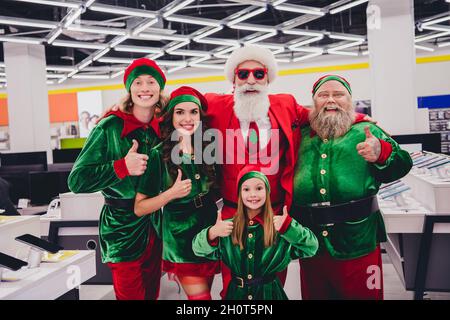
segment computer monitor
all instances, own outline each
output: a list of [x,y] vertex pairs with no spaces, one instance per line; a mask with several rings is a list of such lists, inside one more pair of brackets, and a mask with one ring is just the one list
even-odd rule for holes
[[81,148],[78,148],[74,149],[55,149],[52,151],[53,155],[53,163],[74,163],[81,151]]
[[0,153],[0,167],[11,166],[19,166],[38,165],[42,165],[45,171],[47,169],[47,153],[44,151],[40,151],[36,152],[31,152],[9,153]]
[[418,134],[396,135],[391,136],[395,141],[401,145],[405,145],[406,146],[410,145],[413,149],[417,148],[422,150],[413,150],[416,151],[426,151],[438,153],[441,153],[441,138],[440,133],[427,133],[425,134]]
[[32,206],[33,205],[44,205],[50,203],[53,198],[57,197],[60,193],[64,193],[69,191],[67,184],[67,179],[69,172],[30,172],[28,177],[29,179],[29,193]]

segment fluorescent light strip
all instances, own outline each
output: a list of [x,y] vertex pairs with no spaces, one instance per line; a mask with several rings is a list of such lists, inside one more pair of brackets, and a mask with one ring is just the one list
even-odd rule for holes
[[276,61],[282,63],[288,63],[292,62],[291,59],[277,58],[275,58]]
[[443,32],[426,36],[420,37],[415,39],[415,43],[421,42],[436,38],[443,36],[450,35],[450,31],[445,31],[447,32]]
[[369,55],[369,50],[365,50],[363,51],[362,52],[363,57],[364,56]]
[[174,45],[166,50],[166,52],[171,53],[171,52],[176,50],[180,48],[185,46],[190,43],[190,39],[189,41],[182,41],[181,43]]
[[295,29],[287,29],[281,31],[285,34],[294,35],[311,36],[318,36],[323,34],[319,32],[313,32],[301,30]]
[[174,13],[180,10],[189,4],[195,1],[196,0],[186,0],[175,6],[164,13],[163,12],[163,16],[164,18],[169,16]]
[[2,82],[6,83],[6,78],[0,78],[0,82]]
[[234,25],[228,26],[233,29],[244,30],[254,31],[261,32],[276,32],[276,29],[272,27],[257,26],[255,26],[247,24],[238,24]]
[[239,42],[235,40],[226,39],[210,38],[203,38],[201,39],[193,40],[199,43],[201,43],[217,45],[221,46],[226,45],[239,45]]
[[89,65],[93,62],[93,59],[89,59],[86,61],[81,63],[78,68],[79,71],[83,69]]
[[441,18],[435,19],[428,21],[422,23],[422,27],[425,27],[430,25],[435,24],[449,20],[450,20],[450,15],[448,16],[446,16]]
[[340,55],[353,56],[357,56],[360,55],[356,52],[341,51],[333,50],[327,50],[327,53],[332,54]]
[[68,28],[77,18],[79,18],[83,11],[83,9],[84,8],[80,7],[77,9],[71,9],[73,10],[69,17],[68,18],[64,23],[64,28]]
[[75,25],[71,25],[66,28],[69,30],[78,31],[82,32],[91,33],[96,33],[110,35],[117,35],[122,36],[126,34],[126,31],[115,28],[106,28],[94,27],[78,25],[79,24]]
[[214,56],[218,56],[223,54],[226,53],[233,51],[241,46],[236,45],[228,48],[226,48],[217,52],[213,53]]
[[202,51],[184,50],[177,50],[173,51],[166,51],[172,55],[187,56],[200,57],[204,57],[208,55],[210,55]]
[[368,2],[368,0],[358,0],[342,6],[335,8],[330,10],[329,13],[332,14],[332,15],[343,11],[361,4]]
[[198,40],[206,37],[219,31],[223,29],[223,26],[218,26],[218,27],[211,29],[199,35],[194,37],[193,40],[197,42],[198,42]]
[[100,12],[109,13],[120,15],[132,16],[148,18],[155,18],[156,14],[152,12],[145,10],[138,9],[134,9],[123,7],[109,5],[101,4],[94,4],[89,7],[90,11],[91,10]]
[[188,64],[184,61],[178,61],[162,60],[158,60],[157,63],[158,65],[165,66],[181,66],[185,64]]
[[9,42],[18,43],[35,44],[39,44],[44,40],[42,39],[37,39],[21,37],[16,37],[0,36],[0,42]]
[[328,37],[332,39],[341,40],[358,41],[365,41],[365,37],[364,36],[352,35],[343,35],[333,34],[329,34]]
[[198,59],[190,61],[189,64],[189,65],[193,64],[197,64],[205,61],[210,59],[211,57],[211,55],[207,55],[207,56],[202,57]]
[[136,36],[151,26],[157,23],[158,21],[158,19],[156,18],[147,22],[142,24],[143,25],[138,26],[132,31],[132,35]]
[[321,48],[309,47],[297,47],[299,48],[295,48],[291,49],[292,51],[299,52],[320,53],[321,54],[325,51]]
[[123,74],[124,74],[125,70],[120,70],[122,71],[119,71],[111,75],[111,79],[117,78],[119,76]]
[[47,80],[46,83],[48,85],[56,84],[55,83],[55,81]]
[[108,57],[106,58],[102,58],[98,59],[98,62],[105,63],[111,63],[126,64],[130,64],[135,59],[120,58],[116,58]]
[[198,64],[192,64],[189,66],[199,68],[216,69],[219,70],[224,70],[224,65],[205,64],[200,64],[196,63]]
[[325,15],[325,12],[321,11],[319,8],[315,9],[311,7],[302,6],[291,4],[281,4],[283,5],[278,5],[274,6],[277,10],[293,12],[297,13],[301,13],[314,15],[323,16]]
[[76,74],[78,71],[76,68],[75,70],[74,70],[67,75],[68,78],[69,76],[69,78]]
[[319,56],[323,53],[313,53],[299,57],[295,58],[292,59],[292,62],[296,62],[312,58],[318,56]]
[[79,3],[68,2],[64,2],[51,0],[16,0],[14,1],[33,3],[38,4],[42,4],[47,5],[64,7],[71,8],[77,8],[79,7]]
[[13,25],[24,26],[40,28],[49,29],[53,29],[57,28],[58,24],[56,23],[42,21],[31,19],[26,19],[16,18],[12,19],[7,17],[0,17],[0,24],[8,24]]
[[70,72],[74,70],[74,67],[57,66],[47,66],[46,69],[48,71],[57,71]]
[[276,35],[277,33],[275,30],[274,32],[270,32],[266,34],[259,36],[258,36],[247,41],[245,41],[246,44],[250,44],[255,43],[262,40],[269,38],[270,38]]
[[175,67],[170,69],[166,72],[171,73],[172,73],[179,70],[183,69],[187,67],[187,63],[184,64],[179,66],[177,66]]
[[50,79],[60,79],[65,77],[65,75],[61,74],[47,74],[46,77]]
[[49,38],[47,42],[48,44],[52,44],[52,43],[62,32],[63,31],[62,28],[58,28],[58,29],[54,31],[53,35]]
[[359,41],[342,45],[341,45],[334,47],[328,49],[328,50],[339,51],[339,50],[348,48],[360,45],[364,43],[364,41],[362,40],[360,41]]
[[289,49],[292,50],[295,48],[303,46],[307,44],[313,43],[314,42],[319,41],[325,37],[323,35],[319,35],[321,36],[311,38],[306,40],[301,41],[292,45],[288,46]]
[[439,43],[436,45],[440,48],[443,47],[450,46],[450,42],[444,42],[443,43]]
[[110,76],[108,75],[88,75],[78,74],[71,77],[74,79],[99,79],[97,80],[104,79],[110,79]]
[[146,53],[159,53],[163,52],[159,49],[154,47],[145,47],[133,46],[119,45],[115,47],[114,48],[115,51],[124,52]]
[[426,26],[422,28],[425,30],[439,31],[443,31],[445,32],[450,31],[450,26],[445,26],[440,25],[436,26]]
[[426,51],[433,52],[435,51],[434,48],[429,47],[420,45],[415,45],[415,48],[418,49]]
[[58,80],[57,83],[60,84],[66,80],[67,80],[68,77],[66,76],[63,78]]
[[266,11],[266,6],[259,8],[252,12],[245,14],[240,17],[233,20],[227,23],[227,26],[231,27],[231,26],[240,22],[246,20],[259,14]]
[[217,20],[217,22],[211,19],[204,19],[197,17],[186,18],[181,16],[170,16],[166,18],[164,18],[168,21],[184,23],[199,25],[208,26],[212,26],[216,27],[222,25]]
[[92,49],[103,49],[108,46],[104,44],[87,43],[83,42],[71,41],[61,40],[57,40],[52,43],[52,45],[56,46],[67,47],[79,48]]
[[113,40],[109,45],[110,48],[114,48],[115,47],[121,43],[127,40],[130,37],[127,35],[123,35],[125,36],[118,37]]
[[140,33],[136,38],[144,39],[163,40],[181,41],[185,41],[189,39],[186,37],[177,36],[169,35],[156,34],[144,33]]

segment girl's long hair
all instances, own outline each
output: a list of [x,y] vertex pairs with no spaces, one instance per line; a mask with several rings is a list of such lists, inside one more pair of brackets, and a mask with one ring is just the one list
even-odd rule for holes
[[[176,130],[173,125],[173,116],[175,108],[171,108],[168,112],[164,108],[161,113],[162,120],[160,124],[162,147],[162,159],[167,164],[168,172],[174,182],[178,174],[177,169],[182,170],[180,166],[173,163],[171,159],[171,155],[173,148],[175,148],[179,141],[173,141],[171,138],[174,131]],[[203,162],[199,164],[200,174],[206,176],[209,184],[209,189],[214,192],[217,192],[217,186],[215,182],[216,179],[214,165]],[[201,137],[204,137],[204,133],[208,128],[206,121],[206,113],[201,109],[199,108],[201,125],[196,130],[202,130]],[[202,155],[207,145],[211,143],[202,138]],[[198,134],[196,131],[191,137],[191,144],[194,151],[194,135]],[[180,157],[182,152],[180,148]],[[182,178],[185,178],[184,173]]]
[[[241,250],[243,250],[245,241],[244,239],[247,235],[247,227],[249,220],[246,207],[243,202],[241,194],[241,190],[239,190],[239,194],[237,207],[237,211],[233,219],[232,241],[234,245],[239,245]],[[266,187],[266,200],[264,205],[262,209],[263,220],[264,224],[263,228],[264,232],[264,247],[269,247],[273,245],[275,240],[276,232],[273,222],[273,210],[271,204],[270,197],[270,193]]]

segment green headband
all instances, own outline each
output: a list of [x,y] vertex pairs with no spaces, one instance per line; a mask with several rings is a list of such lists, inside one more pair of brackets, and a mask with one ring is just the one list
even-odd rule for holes
[[313,89],[313,95],[316,93],[320,86],[326,82],[331,80],[335,80],[339,82],[346,88],[350,95],[352,95],[352,92],[349,84],[344,80],[340,77],[334,75],[330,75],[322,79]]
[[239,181],[238,186],[238,193],[240,192],[242,184],[247,180],[253,178],[257,178],[263,181],[266,186],[266,187],[270,193],[270,185],[268,180],[266,176],[262,173],[258,171],[251,171],[243,175]]
[[165,85],[165,82],[163,78],[159,72],[153,68],[144,64],[133,69],[128,76],[126,82],[126,89],[129,93],[130,92],[130,88],[134,80],[138,77],[143,74],[147,74],[153,76],[160,86],[161,90],[163,90]]
[[202,106],[200,100],[194,96],[187,94],[183,94],[185,95],[181,95],[177,96],[170,100],[170,101],[167,107],[167,112],[168,112],[175,106],[180,103],[185,102],[192,102],[199,106],[200,109],[202,109]]

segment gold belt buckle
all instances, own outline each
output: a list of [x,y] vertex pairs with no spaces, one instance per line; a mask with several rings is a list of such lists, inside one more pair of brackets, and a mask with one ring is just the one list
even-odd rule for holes
[[194,202],[195,208],[199,208],[203,206],[202,198],[202,194],[199,195],[194,198]]
[[239,281],[238,286],[240,288],[244,288],[244,279],[240,277],[234,277]]

